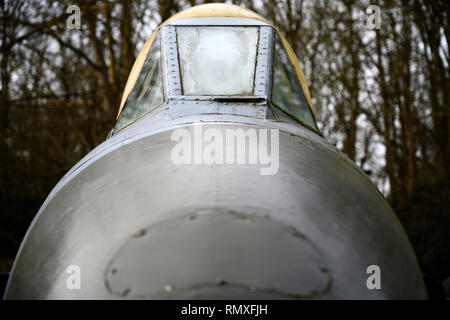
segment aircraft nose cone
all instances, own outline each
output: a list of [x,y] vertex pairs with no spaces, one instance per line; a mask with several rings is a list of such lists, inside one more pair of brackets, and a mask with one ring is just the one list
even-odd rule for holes
[[197,211],[190,214],[180,215],[156,223],[138,231],[129,238],[111,259],[105,271],[105,284],[111,293],[121,298],[172,299],[286,299],[317,298],[327,293],[331,287],[331,273],[319,248],[298,230],[279,221],[268,215],[255,215],[215,208]]

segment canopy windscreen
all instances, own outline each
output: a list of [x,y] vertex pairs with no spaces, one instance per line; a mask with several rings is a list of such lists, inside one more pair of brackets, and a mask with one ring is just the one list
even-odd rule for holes
[[183,90],[184,95],[253,95],[254,79],[258,38],[258,27],[177,27],[178,48],[179,52]]

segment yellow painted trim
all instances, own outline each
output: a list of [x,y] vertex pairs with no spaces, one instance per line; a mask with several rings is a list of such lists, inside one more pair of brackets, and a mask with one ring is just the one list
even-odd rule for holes
[[157,28],[146,42],[138,55],[130,73],[125,87],[117,117],[118,118],[127,98],[135,84],[141,69],[147,56],[157,32],[166,23],[178,20],[194,18],[209,17],[228,17],[245,18],[257,20],[264,22],[272,26],[277,32],[280,38],[299,81],[308,104],[315,118],[315,112],[308,87],[302,70],[298,60],[292,48],[284,37],[277,28],[263,17],[250,10],[233,5],[218,3],[210,3],[191,7],[176,14],[167,20]]

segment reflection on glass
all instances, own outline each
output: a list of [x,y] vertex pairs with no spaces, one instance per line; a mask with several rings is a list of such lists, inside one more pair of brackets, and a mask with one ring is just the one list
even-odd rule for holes
[[180,61],[184,95],[253,95],[253,89],[258,31],[258,27],[177,27],[178,46]]
[[274,63],[274,70],[272,96],[272,103],[298,120],[305,123],[312,128],[317,130],[317,127],[302,91],[297,77],[279,38],[278,36],[275,44]]
[[152,46],[142,68],[135,85],[127,100],[118,120],[115,130],[117,130],[134,121],[146,113],[154,109],[163,102],[162,71],[161,64],[160,41],[158,35],[154,41]]

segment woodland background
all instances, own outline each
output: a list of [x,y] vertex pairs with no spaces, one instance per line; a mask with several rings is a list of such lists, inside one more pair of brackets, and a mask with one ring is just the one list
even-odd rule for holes
[[[277,25],[294,49],[304,70],[318,116],[319,127],[326,138],[344,152],[367,172],[392,205],[403,225],[417,254],[423,272],[440,281],[450,276],[450,110],[449,35],[450,1],[407,0],[386,1],[266,0],[237,0],[228,2],[252,9]],[[193,0],[148,0],[46,1],[0,0],[0,57],[1,81],[0,116],[0,271],[9,271],[20,243],[32,219],[54,185],[78,160],[103,141],[113,126],[126,79],[139,50],[157,25],[180,10],[204,2]],[[69,29],[66,25],[68,6],[77,4],[81,10],[81,29]],[[368,5],[378,5],[381,10],[380,29],[371,30],[367,27]]]

